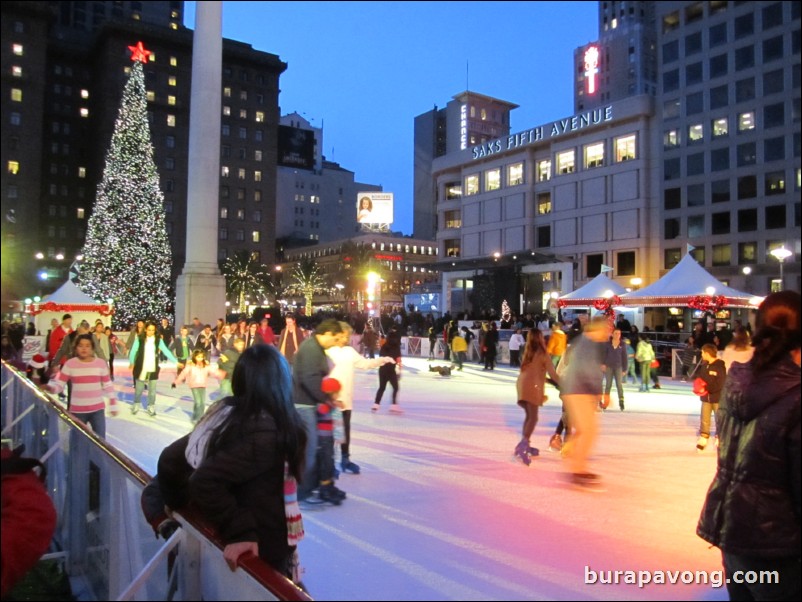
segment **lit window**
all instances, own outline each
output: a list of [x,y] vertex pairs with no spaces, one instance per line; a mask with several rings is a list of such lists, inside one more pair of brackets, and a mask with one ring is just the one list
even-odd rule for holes
[[452,211],[446,211],[444,216],[445,220],[445,227],[450,229],[451,228],[461,228],[461,212],[458,210],[454,210]]
[[473,195],[479,193],[479,176],[475,174],[465,177],[465,195]]
[[177,84],[177,80],[176,76],[169,76],[168,79],[168,85],[171,86],[176,86]]
[[89,91],[86,89],[82,89],[81,88],[80,93],[81,98],[86,99],[90,98],[89,97]]
[[168,105],[175,106],[177,101],[176,96],[172,95],[168,95]]
[[167,126],[170,127],[175,127],[176,123],[176,119],[175,115],[169,114],[167,116]]
[[712,133],[713,137],[724,136],[728,135],[728,122],[727,118],[721,118],[712,121]]
[[176,30],[178,29],[178,24],[173,22],[171,22],[169,26],[171,29]]
[[257,182],[261,182],[262,180],[262,172],[259,170],[255,170],[254,173],[254,181]]
[[590,168],[599,167],[604,165],[604,142],[600,142],[584,146],[584,156],[585,168]]
[[252,233],[252,242],[257,243],[261,242],[260,241],[260,231],[256,230],[255,229]]
[[230,174],[230,170],[228,166],[221,166],[221,177],[227,178]]
[[13,44],[12,47],[12,51],[14,55],[18,56],[22,56],[24,53],[23,46],[20,44]]
[[260,150],[255,150],[254,153],[254,160],[257,161],[262,161],[262,151]]
[[14,175],[18,174],[20,166],[18,161],[8,161],[7,168],[8,173]]
[[258,122],[264,122],[264,112],[260,111],[256,111],[255,114],[255,121]]
[[537,196],[537,213],[541,215],[550,214],[552,210],[551,193],[547,192],[543,193],[539,193]]
[[524,182],[523,175],[523,163],[519,163],[508,166],[507,171],[508,179],[507,186],[513,186],[521,184]]
[[22,77],[22,67],[20,66],[15,65],[13,66],[12,67],[12,75],[15,77]]
[[688,143],[690,144],[704,140],[704,133],[702,124],[693,124],[688,127]]
[[557,171],[561,174],[573,173],[575,170],[575,150],[570,150],[557,154]]
[[243,180],[245,179],[246,175],[246,170],[243,168],[239,168],[238,171],[238,179]]
[[11,100],[15,102],[21,102],[22,100],[22,89],[12,88],[10,94]]
[[85,217],[85,212],[84,208],[77,208],[76,211],[76,217],[79,219],[84,219]]
[[246,119],[247,117],[247,110],[245,109],[240,109],[239,113],[239,117],[242,119]]
[[679,145],[679,136],[677,130],[669,130],[664,133],[664,148],[668,148],[675,147]]
[[220,210],[220,218],[223,219],[227,219],[228,217],[228,211],[227,207],[221,207]]
[[224,97],[230,98],[231,96],[231,88],[229,87],[224,87],[223,92]]
[[499,189],[501,185],[501,172],[500,168],[496,168],[485,172],[485,190],[490,191]]
[[241,90],[240,93],[240,100],[246,101],[248,97],[248,94],[246,90]]
[[147,101],[151,102],[155,101],[155,92],[150,90],[146,91],[146,97]]
[[174,67],[177,66],[178,62],[177,57],[173,56],[171,56],[170,59],[170,65]]
[[738,131],[740,132],[752,130],[755,128],[755,116],[753,111],[738,114]]
[[636,134],[625,136],[615,139],[615,162],[621,162],[635,159],[637,158],[636,145]]
[[89,112],[88,108],[82,107],[79,111],[80,115],[82,118],[86,118],[89,116]]
[[244,221],[245,217],[245,210],[243,209],[238,209],[236,213],[236,216],[237,220]]
[[551,176],[551,160],[544,160],[539,162],[538,163],[538,181],[546,181],[550,180]]
[[86,176],[86,168],[82,166],[78,167],[78,177],[81,178],[85,178]]

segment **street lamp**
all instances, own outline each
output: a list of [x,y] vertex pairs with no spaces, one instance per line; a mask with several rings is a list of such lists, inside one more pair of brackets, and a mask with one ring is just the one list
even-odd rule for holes
[[745,266],[742,268],[742,272],[744,276],[744,281],[745,287],[748,291],[749,285],[749,277],[752,272],[752,268],[749,266]]
[[784,283],[783,266],[785,260],[793,255],[791,251],[787,249],[783,246],[770,250],[770,254],[778,260],[780,264],[780,289],[783,290],[784,288]]

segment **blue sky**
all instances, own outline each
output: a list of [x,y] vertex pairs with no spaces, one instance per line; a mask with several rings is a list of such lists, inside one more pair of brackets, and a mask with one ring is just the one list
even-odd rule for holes
[[[513,133],[573,114],[573,49],[597,39],[598,2],[223,2],[223,36],[253,45],[255,49],[275,54],[289,66],[280,79],[279,105],[282,114],[298,111],[316,127],[323,127],[323,154],[353,172],[357,181],[381,185],[395,196],[395,229],[412,235],[413,131],[414,117],[435,107],[443,108],[452,96],[466,89],[521,105],[510,115]],[[195,29],[195,2],[186,2],[185,25]]]

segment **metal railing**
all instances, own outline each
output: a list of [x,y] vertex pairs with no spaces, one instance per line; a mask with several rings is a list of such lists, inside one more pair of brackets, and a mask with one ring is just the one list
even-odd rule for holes
[[222,556],[222,547],[209,527],[192,515],[176,516],[182,526],[166,542],[157,538],[141,511],[141,493],[152,477],[118,450],[97,436],[53,399],[38,389],[18,371],[2,361],[2,404],[0,408],[3,445],[14,447],[25,445],[24,456],[38,458],[47,468],[46,486],[56,508],[58,519],[50,550],[42,559],[57,559],[70,579],[73,595],[79,600],[312,600],[303,591],[258,558],[251,558],[241,564],[242,570],[230,571]]

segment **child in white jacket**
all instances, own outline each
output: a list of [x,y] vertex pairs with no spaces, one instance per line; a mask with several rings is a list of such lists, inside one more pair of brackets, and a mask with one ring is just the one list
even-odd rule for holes
[[203,415],[205,411],[206,391],[209,376],[215,376],[219,377],[219,371],[214,368],[206,360],[206,353],[204,349],[196,349],[192,354],[191,360],[177,377],[172,386],[173,389],[178,385],[186,381],[190,388],[194,402],[192,421],[196,424]]

